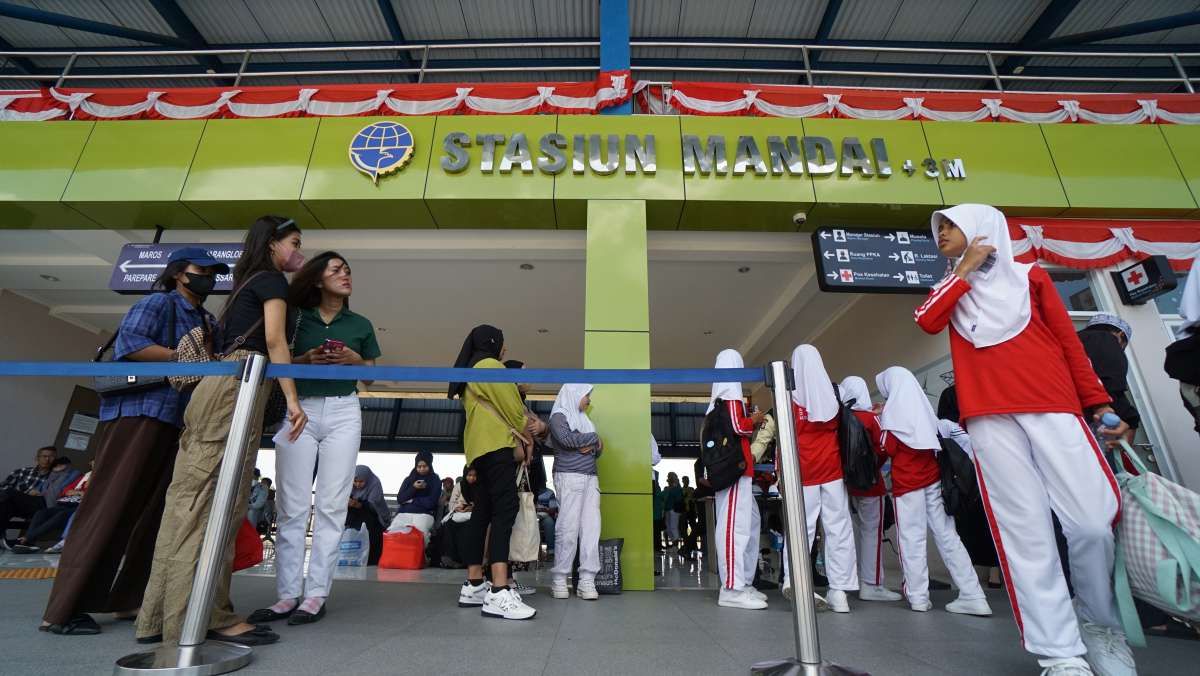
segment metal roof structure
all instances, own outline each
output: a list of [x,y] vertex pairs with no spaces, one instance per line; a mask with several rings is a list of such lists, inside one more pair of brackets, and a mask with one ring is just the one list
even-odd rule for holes
[[[600,0],[0,0],[0,52],[36,51],[40,54],[0,56],[0,88],[25,88],[52,85],[69,61],[72,75],[123,75],[129,79],[89,81],[97,86],[228,86],[232,79],[208,76],[235,73],[244,65],[247,73],[427,67],[424,73],[275,76],[245,82],[262,85],[436,81],[542,81],[587,79],[586,69],[599,67]],[[765,84],[806,84],[800,50],[764,48],[760,45],[805,46],[817,85],[979,90],[995,88],[983,54],[945,54],[948,49],[1087,53],[1085,57],[997,55],[993,61],[999,74],[1046,78],[1005,82],[1008,89],[1032,91],[1184,91],[1183,77],[1200,75],[1200,42],[1200,0],[629,0],[632,69],[636,79],[738,81]],[[255,54],[247,62],[237,49],[378,46],[380,50]],[[224,54],[140,55],[140,51],[228,49]],[[77,51],[121,53],[117,55],[70,56]],[[867,51],[831,51],[828,47],[869,47]],[[154,78],[167,73],[196,77]]]

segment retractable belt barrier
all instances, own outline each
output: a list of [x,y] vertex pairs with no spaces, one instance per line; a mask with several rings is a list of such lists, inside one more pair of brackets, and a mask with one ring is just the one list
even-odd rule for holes
[[[251,435],[249,426],[263,379],[284,377],[318,380],[361,380],[428,383],[465,382],[632,384],[694,384],[720,382],[763,382],[773,389],[776,411],[790,411],[794,379],[789,365],[779,360],[764,368],[714,369],[495,369],[378,366],[269,365],[265,356],[255,355],[244,361],[193,363],[149,362],[50,362],[0,361],[0,377],[190,376],[237,376],[241,381],[178,647],[165,645],[153,651],[127,655],[116,662],[113,674],[128,675],[198,676],[229,673],[250,663],[253,648],[219,641],[206,641],[207,628],[229,524],[227,517],[236,498],[240,455]],[[820,655],[799,463],[792,416],[778,415],[778,427],[782,493],[785,503],[785,526],[794,593],[793,614],[797,657],[755,664],[750,670],[756,674],[865,674],[858,670],[822,662]]]

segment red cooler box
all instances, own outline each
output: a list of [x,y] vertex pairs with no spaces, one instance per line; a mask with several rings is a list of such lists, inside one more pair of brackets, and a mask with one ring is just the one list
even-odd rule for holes
[[400,569],[423,569],[425,561],[425,543],[423,533],[414,527],[395,532],[388,532],[383,535],[383,551],[378,564],[379,568]]

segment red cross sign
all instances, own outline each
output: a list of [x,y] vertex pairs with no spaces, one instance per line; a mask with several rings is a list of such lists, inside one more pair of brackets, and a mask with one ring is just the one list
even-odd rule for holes
[[1124,273],[1123,278],[1127,289],[1132,290],[1139,288],[1147,283],[1147,277],[1143,265],[1138,265],[1130,268]]
[[841,281],[845,283],[853,283],[854,281],[853,271],[850,269],[840,269],[839,272]]

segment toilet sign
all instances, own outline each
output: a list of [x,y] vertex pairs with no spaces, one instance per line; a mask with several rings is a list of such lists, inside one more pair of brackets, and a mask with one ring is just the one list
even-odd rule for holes
[[[243,249],[242,243],[211,244],[181,243],[168,244],[158,243],[156,244],[127,244],[123,246],[110,278],[109,288],[117,293],[129,295],[145,295],[153,292],[154,283],[165,268],[172,253],[182,248],[198,246],[208,251],[216,260],[226,263],[232,268],[240,257]],[[228,294],[232,286],[232,274],[217,275],[216,287],[213,294]]]
[[939,253],[935,242],[928,230],[891,230],[860,228],[822,227],[813,232],[813,249],[817,264],[819,288],[823,291],[861,293],[903,293],[924,294],[946,274],[947,262]]
[[1116,272],[1111,273],[1122,302],[1128,305],[1140,305],[1155,297],[1170,292],[1177,287],[1177,279],[1166,256],[1157,255],[1150,257]]

